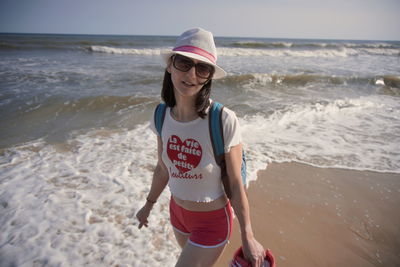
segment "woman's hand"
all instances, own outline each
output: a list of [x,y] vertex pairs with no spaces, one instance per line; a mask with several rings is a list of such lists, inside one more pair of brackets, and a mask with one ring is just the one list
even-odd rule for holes
[[148,227],[148,218],[153,205],[152,203],[146,202],[146,204],[140,209],[136,215],[136,217],[139,221],[139,225],[138,227],[140,230],[143,226]]
[[243,241],[243,252],[246,259],[251,262],[253,267],[262,267],[264,262],[265,256],[265,250],[263,246],[254,238],[252,237],[253,238],[245,239]]

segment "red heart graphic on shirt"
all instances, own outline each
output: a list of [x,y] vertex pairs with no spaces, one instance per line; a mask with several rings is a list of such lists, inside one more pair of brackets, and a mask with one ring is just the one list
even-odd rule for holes
[[169,158],[174,165],[181,173],[185,173],[197,167],[201,160],[202,156],[202,150],[201,146],[199,142],[193,139],[186,139],[183,143],[178,136],[173,135],[168,139],[167,146],[167,154]]

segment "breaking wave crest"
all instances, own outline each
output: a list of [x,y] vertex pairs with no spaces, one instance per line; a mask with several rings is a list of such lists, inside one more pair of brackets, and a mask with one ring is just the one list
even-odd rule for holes
[[247,48],[269,48],[273,49],[286,48],[298,48],[307,49],[326,48],[335,49],[348,48],[361,49],[359,48],[380,49],[382,48],[387,49],[398,49],[398,46],[395,44],[382,42],[364,43],[340,42],[292,42],[289,40],[285,42],[278,41],[274,42],[274,41],[269,42],[253,40],[248,41],[241,41],[232,43],[232,47]]
[[[222,57],[247,56],[258,56],[281,57],[285,56],[298,57],[318,57],[326,58],[345,57],[356,56],[365,54],[372,55],[382,55],[391,56],[400,54],[398,50],[382,48],[377,49],[373,48],[357,49],[353,48],[331,49],[300,50],[288,49],[266,49],[244,48],[232,48],[224,47],[218,49],[218,55]],[[149,56],[160,55],[161,53],[169,50],[169,48],[138,49],[134,48],[121,48],[105,46],[89,46],[88,51],[92,52],[112,54],[137,55],[145,55]]]
[[324,49],[302,50],[286,48],[282,49],[266,49],[244,48],[229,48],[225,47],[218,50],[219,56],[259,56],[282,57],[286,56],[295,57],[311,57],[328,58],[347,57],[365,55],[374,55],[395,56],[399,55],[400,51],[396,49],[378,48],[366,48],[360,49],[354,48]]
[[124,48],[120,48],[104,46],[90,46],[88,49],[89,51],[94,52],[105,53],[110,54],[114,54],[135,55],[146,55],[151,56],[156,55],[160,55],[163,50],[168,50],[166,49],[144,49]]
[[264,86],[269,85],[280,86],[278,85],[291,86],[305,86],[311,84],[320,84],[343,85],[373,85],[389,87],[396,89],[400,89],[400,77],[387,75],[386,76],[366,77],[344,77],[313,74],[270,74],[254,73],[252,74],[247,74],[231,75],[222,80],[221,83],[228,85],[259,85]]

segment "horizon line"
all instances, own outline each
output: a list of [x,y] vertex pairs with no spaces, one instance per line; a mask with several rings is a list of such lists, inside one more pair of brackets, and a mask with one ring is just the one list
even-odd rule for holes
[[[264,37],[258,36],[260,37],[250,36],[243,36],[225,35],[227,36],[219,35],[214,35],[215,38],[243,38],[266,39],[276,39],[299,40],[326,40],[349,41],[380,41],[395,42],[399,42],[400,40],[390,39],[364,39],[362,38],[358,39],[342,38],[310,37]],[[38,32],[0,32],[1,35],[7,34],[32,35],[66,35],[85,36],[83,35],[90,36],[147,36],[152,37],[150,36],[159,37],[177,37],[180,35],[148,34],[127,34],[93,33],[58,33],[50,32],[52,33]]]

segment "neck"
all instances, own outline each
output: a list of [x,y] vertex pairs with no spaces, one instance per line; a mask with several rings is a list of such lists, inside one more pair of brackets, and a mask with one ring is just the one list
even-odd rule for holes
[[198,115],[195,109],[195,105],[191,103],[177,101],[175,106],[172,109],[172,115],[177,121],[186,122],[191,121],[198,118]]

